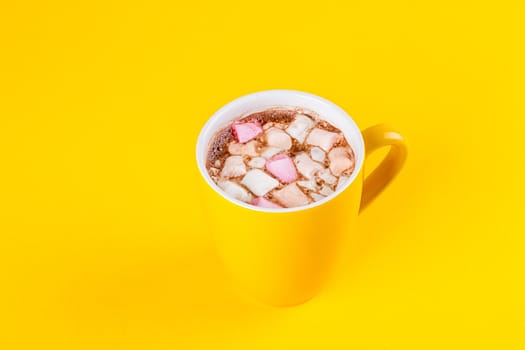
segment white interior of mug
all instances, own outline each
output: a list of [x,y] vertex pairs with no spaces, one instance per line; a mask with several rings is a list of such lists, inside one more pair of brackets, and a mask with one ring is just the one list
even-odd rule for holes
[[[320,205],[334,198],[343,191],[355,180],[361,169],[364,159],[364,142],[359,128],[349,115],[342,109],[330,101],[315,95],[303,92],[291,90],[267,90],[246,95],[236,99],[219,109],[207,122],[202,129],[198,137],[196,153],[198,166],[201,174],[209,185],[224,198],[240,206],[253,210],[265,212],[291,212],[309,209]],[[217,132],[228,125],[231,121],[253,113],[276,107],[293,108],[302,108],[318,114],[320,118],[326,120],[341,130],[354,151],[355,155],[355,169],[346,184],[332,194],[323,199],[304,206],[288,208],[263,208],[246,203],[230,197],[221,190],[212,180],[206,168],[206,158],[210,141]]]

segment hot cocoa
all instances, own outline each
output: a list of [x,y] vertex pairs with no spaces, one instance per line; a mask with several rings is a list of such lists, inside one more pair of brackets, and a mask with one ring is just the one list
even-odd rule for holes
[[212,180],[229,196],[253,205],[268,208],[284,208],[304,206],[329,196],[342,186],[353,172],[355,164],[354,152],[341,131],[314,113],[300,109],[276,109],[254,113],[234,121],[214,135],[210,143],[207,156],[207,169]]

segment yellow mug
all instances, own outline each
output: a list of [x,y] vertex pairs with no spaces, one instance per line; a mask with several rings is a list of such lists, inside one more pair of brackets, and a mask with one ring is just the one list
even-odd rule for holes
[[[317,294],[330,272],[343,238],[353,230],[359,213],[379,194],[401,169],[406,158],[406,146],[401,135],[385,125],[376,125],[361,132],[357,125],[345,111],[333,103],[321,97],[304,92],[289,90],[269,90],[243,96],[224,106],[211,117],[202,129],[197,142],[197,161],[200,172],[206,183],[203,193],[203,203],[206,220],[213,232],[219,254],[236,284],[245,292],[265,303],[277,306],[291,306],[305,302]],[[206,169],[206,155],[210,140],[218,130],[222,129],[234,119],[274,107],[298,107],[315,112],[341,130],[355,152],[355,169],[348,182],[333,194],[324,199],[306,206],[296,208],[276,209],[256,207],[229,197],[212,181]],[[363,164],[367,155],[382,146],[391,146],[389,153],[376,169],[364,179]]]

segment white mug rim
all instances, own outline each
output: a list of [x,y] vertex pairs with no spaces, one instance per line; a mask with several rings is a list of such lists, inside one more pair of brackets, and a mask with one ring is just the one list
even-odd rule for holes
[[[278,213],[283,213],[296,212],[311,209],[324,204],[334,199],[339,195],[354,182],[360,172],[364,162],[364,141],[360,129],[350,115],[340,107],[334,103],[320,96],[305,92],[296,90],[278,89],[272,89],[247,94],[240,97],[236,98],[223,106],[212,115],[203,126],[199,134],[196,147],[196,157],[198,167],[201,175],[212,189],[225,199],[239,206],[247,209],[261,212]],[[204,139],[204,136],[210,133],[210,129],[216,121],[222,119],[231,110],[241,104],[249,103],[250,100],[264,96],[267,97],[273,95],[292,95],[315,100],[319,103],[324,104],[335,110],[342,116],[346,116],[350,125],[354,130],[354,135],[358,135],[358,140],[353,139],[353,144],[357,143],[358,147],[353,147],[356,161],[354,171],[344,185],[322,200],[316,201],[304,206],[285,208],[265,208],[253,205],[233,198],[224,193],[211,178],[206,168],[205,155],[207,151],[210,139]],[[294,107],[292,106],[277,105],[264,109],[279,107]]]

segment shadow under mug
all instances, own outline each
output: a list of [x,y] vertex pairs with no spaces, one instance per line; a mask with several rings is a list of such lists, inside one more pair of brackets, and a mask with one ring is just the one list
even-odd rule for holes
[[[290,306],[303,303],[317,294],[331,271],[343,238],[353,230],[359,213],[382,191],[401,169],[405,161],[407,152],[402,136],[388,126],[381,124],[366,129],[362,132],[348,114],[335,104],[321,97],[304,92],[289,90],[268,90],[247,95],[230,102],[215,113],[202,128],[198,139],[196,152],[198,168],[206,183],[202,191],[205,219],[214,237],[218,252],[234,282],[241,290],[264,303],[276,306]],[[217,131],[225,127],[234,119],[274,107],[302,108],[316,113],[342,131],[355,153],[355,170],[345,185],[333,194],[319,201],[303,207],[280,209],[273,209],[257,207],[229,197],[212,181],[206,169],[206,158],[209,142]],[[370,153],[383,146],[390,146],[390,151],[374,171],[364,178],[363,163]]]

